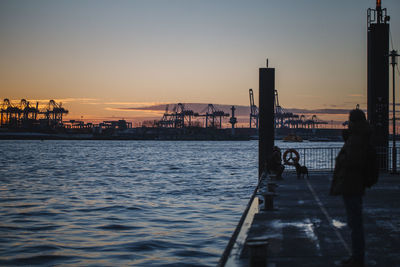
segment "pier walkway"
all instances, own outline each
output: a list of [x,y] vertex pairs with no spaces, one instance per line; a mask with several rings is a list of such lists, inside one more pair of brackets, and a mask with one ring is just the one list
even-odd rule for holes
[[[264,240],[268,241],[267,256],[267,266],[338,266],[341,259],[349,257],[351,249],[351,243],[349,230],[347,226],[344,208],[341,197],[328,196],[332,172],[310,172],[310,179],[297,179],[295,172],[284,173],[283,180],[272,181],[279,185],[276,189],[277,195],[274,199],[274,210],[263,210],[263,204],[258,205],[259,210],[255,214],[246,234],[243,244],[251,240]],[[364,218],[366,245],[366,266],[400,266],[400,175],[381,174],[379,182],[372,189],[368,189],[364,198]],[[232,251],[226,266],[249,266],[249,251],[248,246],[244,245],[241,250]]]

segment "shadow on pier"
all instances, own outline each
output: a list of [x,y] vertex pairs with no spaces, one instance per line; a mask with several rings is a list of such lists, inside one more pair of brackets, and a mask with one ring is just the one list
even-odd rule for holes
[[[261,182],[254,199],[256,209],[252,221],[247,229],[242,229],[246,236],[242,241],[237,240],[225,266],[251,266],[250,254],[259,252],[251,252],[247,244],[258,243],[259,248],[266,257],[266,266],[337,266],[340,260],[349,256],[351,249],[350,233],[346,223],[345,211],[342,199],[338,197],[329,196],[329,190],[332,174],[331,172],[310,172],[310,179],[297,179],[295,172],[286,172],[283,180],[272,181],[268,176]],[[388,174],[381,174],[379,182],[372,188],[367,190],[364,200],[364,222],[366,242],[366,266],[399,266],[400,260],[400,254],[398,250],[400,246],[400,209],[398,202],[400,190],[399,177]],[[268,202],[269,207],[264,207],[264,196],[268,191],[267,184],[272,182],[277,184],[273,199],[273,209]],[[256,264],[252,266],[262,266]]]

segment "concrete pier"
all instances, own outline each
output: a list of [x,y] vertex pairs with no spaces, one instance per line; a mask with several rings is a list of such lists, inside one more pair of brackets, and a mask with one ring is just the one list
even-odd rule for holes
[[[268,189],[261,186],[257,195],[259,204],[250,227],[246,231],[246,239],[253,243],[258,240],[269,243],[266,249],[266,266],[338,266],[341,259],[349,257],[351,250],[350,232],[347,226],[344,208],[341,197],[328,196],[332,172],[310,172],[310,179],[297,179],[295,172],[284,173],[284,180],[272,181],[278,185],[273,209],[264,209],[263,195]],[[366,247],[366,266],[400,266],[400,176],[395,176],[388,174],[381,174],[379,182],[372,189],[368,189],[364,198],[364,216]],[[245,241],[240,253],[231,256],[226,266],[250,266],[252,262],[250,258],[250,248],[245,245]],[[266,187],[271,178],[264,182]]]

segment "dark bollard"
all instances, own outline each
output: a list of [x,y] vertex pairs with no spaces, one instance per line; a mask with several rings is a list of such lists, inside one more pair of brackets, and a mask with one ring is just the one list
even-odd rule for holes
[[275,193],[276,191],[276,187],[277,187],[279,186],[275,183],[271,182],[270,181],[267,185],[268,192],[272,192]]
[[251,240],[247,240],[246,244],[248,247],[250,252],[249,255],[249,266],[252,267],[266,267],[267,265],[267,260],[268,240],[266,239],[249,239]]
[[270,192],[263,192],[264,202],[264,206],[263,210],[273,210],[274,208],[273,200],[275,196],[278,196],[274,193]]

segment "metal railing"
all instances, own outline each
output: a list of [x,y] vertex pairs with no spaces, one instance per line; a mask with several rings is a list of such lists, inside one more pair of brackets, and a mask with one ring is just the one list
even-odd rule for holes
[[[378,149],[377,147],[378,160],[379,166],[381,170],[392,171],[393,169],[393,160],[392,162],[393,156],[393,148],[391,147],[379,147]],[[396,153],[395,151],[396,157],[395,156],[396,161],[395,163],[396,167],[396,170],[399,171],[400,169],[400,161],[399,157],[400,153],[400,147],[396,147]]]
[[[333,171],[335,164],[335,160],[341,148],[341,147],[323,147],[321,148],[296,148],[296,151],[300,154],[300,159],[299,161],[300,165],[306,166],[310,170],[320,170]],[[377,150],[379,165],[381,171],[392,171],[392,148],[379,147]],[[396,147],[396,167],[399,172],[400,170],[400,147]],[[295,170],[295,167],[290,165],[285,165],[285,170]]]

